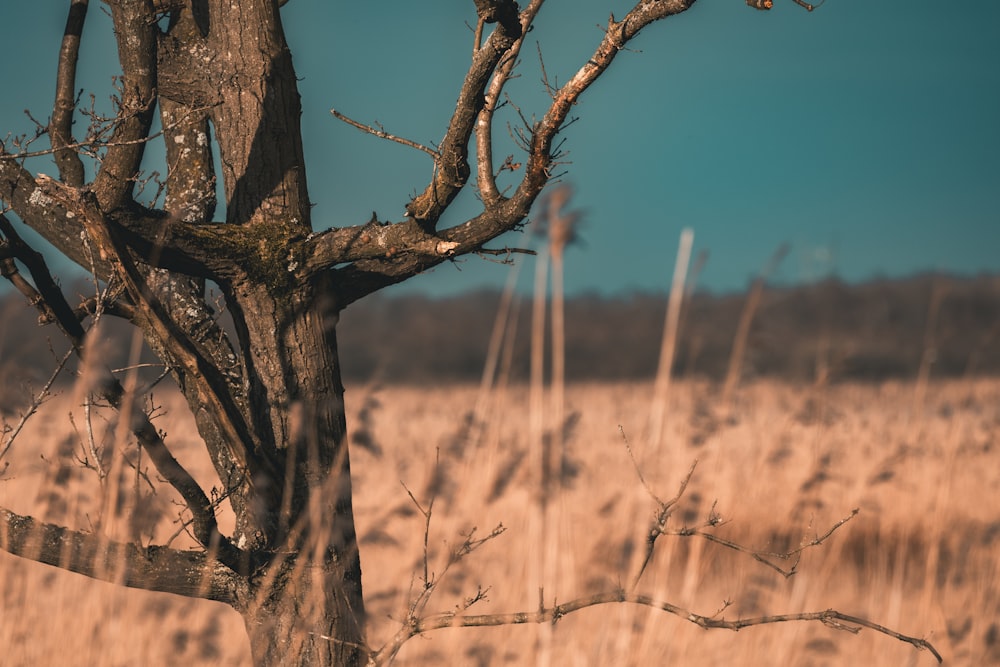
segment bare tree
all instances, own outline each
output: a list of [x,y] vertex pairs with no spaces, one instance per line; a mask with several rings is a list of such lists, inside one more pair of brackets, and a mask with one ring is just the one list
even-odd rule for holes
[[[378,654],[366,644],[360,561],[355,530],[336,328],[339,311],[358,299],[464,254],[509,252],[486,244],[521,225],[560,161],[557,138],[573,106],[637,34],[652,23],[688,10],[695,0],[643,0],[620,19],[610,18],[594,51],[563,86],[550,88],[551,105],[513,131],[525,155],[498,164],[493,155],[494,116],[541,1],[477,0],[467,8],[475,29],[468,68],[444,136],[436,147],[423,146],[333,112],[335,116],[377,136],[404,143],[431,155],[434,170],[426,188],[407,203],[403,220],[314,225],[307,186],[296,76],[280,20],[283,0],[107,0],[121,64],[115,117],[103,119],[91,111],[86,138],[73,138],[73,120],[80,115],[75,71],[89,2],[72,0],[55,76],[57,92],[48,126],[38,126],[51,147],[34,152],[28,139],[0,144],[0,198],[8,211],[101,281],[100,295],[76,306],[69,303],[39,255],[20,237],[14,220],[0,216],[0,258],[7,276],[81,353],[95,313],[123,318],[135,326],[177,380],[223,486],[221,498],[204,490],[174,457],[166,441],[112,373],[94,386],[101,399],[118,409],[156,471],[186,502],[188,530],[202,548],[193,550],[110,541],[96,533],[67,529],[0,509],[0,546],[11,553],[126,586],[222,601],[243,615],[256,665],[360,665]],[[144,207],[134,197],[145,147],[153,140],[164,142],[168,167],[162,208]],[[441,229],[441,217],[471,178],[483,210],[464,223]],[[206,280],[218,284],[235,324],[235,337],[224,333],[205,294]],[[29,158],[50,153],[58,166],[57,179],[28,170]],[[402,632],[407,636],[448,624],[482,624],[486,621],[431,618]],[[215,511],[224,498],[237,517],[231,535],[220,532]],[[216,221],[216,155],[221,165],[226,219]],[[574,610],[560,607],[508,622],[549,620]],[[590,602],[648,601],[637,595],[616,594]],[[754,1],[751,6],[766,10],[772,3]],[[157,113],[164,130],[152,133]]]

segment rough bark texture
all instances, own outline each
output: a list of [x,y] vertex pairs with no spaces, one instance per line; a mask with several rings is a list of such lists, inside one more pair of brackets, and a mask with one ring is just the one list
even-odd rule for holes
[[[491,149],[493,116],[541,1],[468,3],[469,20],[480,24],[454,113],[433,156],[436,165],[427,187],[409,202],[404,221],[335,225],[319,234],[313,231],[299,123],[301,108],[290,51],[283,35],[278,0],[109,0],[122,70],[118,116],[107,132],[86,138],[72,137],[76,62],[88,8],[87,0],[72,0],[56,73],[57,89],[49,132],[59,180],[31,173],[22,157],[0,150],[0,200],[66,255],[110,284],[105,297],[76,310],[66,301],[44,265],[3,217],[0,232],[2,269],[81,350],[85,336],[82,324],[96,308],[131,320],[172,373],[186,399],[223,488],[207,494],[172,456],[169,445],[113,377],[98,392],[112,405],[127,411],[134,436],[164,479],[187,503],[190,532],[204,549],[194,552],[117,543],[90,533],[66,530],[0,509],[0,546],[12,553],[126,585],[224,601],[243,614],[256,665],[359,665],[377,653],[367,646],[336,331],[339,312],[352,301],[464,253],[480,252],[486,243],[521,224],[552,173],[554,139],[582,92],[602,74],[629,39],[651,22],[686,10],[694,0],[642,1],[619,22],[612,18],[596,51],[569,80],[537,123],[522,128],[527,152],[522,180],[508,198],[498,190]],[[160,113],[167,152],[166,196],[162,210],[145,208],[133,200],[134,186],[155,113]],[[456,228],[438,229],[439,220],[475,171],[483,212]],[[227,337],[204,293],[206,278],[219,284],[235,325],[236,337]],[[237,518],[233,535],[221,535],[214,515],[220,497],[231,504]],[[221,157],[226,220],[216,221],[214,151]],[[92,183],[86,183],[81,153],[104,151]],[[20,278],[15,259],[31,272],[31,283]],[[468,163],[471,143],[477,148],[475,169]],[[484,41],[483,24],[493,26]]]

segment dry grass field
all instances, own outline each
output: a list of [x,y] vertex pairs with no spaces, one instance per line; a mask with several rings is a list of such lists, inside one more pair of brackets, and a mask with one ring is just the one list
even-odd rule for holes
[[[906,383],[814,387],[758,382],[739,389],[731,412],[718,404],[719,387],[688,380],[673,384],[662,446],[656,451],[643,442],[653,389],[648,383],[568,386],[564,487],[553,503],[560,525],[550,533],[558,544],[555,576],[544,583],[546,599],[561,601],[629,585],[645,553],[645,537],[656,509],[650,490],[663,500],[674,496],[693,461],[699,462],[668,528],[702,524],[714,509],[725,521],[711,532],[754,549],[783,552],[823,533],[857,508],[861,511],[820,546],[804,550],[797,574],[787,579],[755,560],[697,537],[663,536],[636,590],[706,615],[734,618],[835,608],[932,641],[950,665],[1000,665],[1000,380],[931,383],[924,391]],[[482,431],[466,427],[477,400],[476,388],[355,387],[348,394],[357,513],[372,644],[378,646],[393,634],[422,583],[425,522],[408,491],[426,508],[434,497],[427,548],[428,571],[440,581],[426,611],[448,611],[484,590],[468,613],[531,611],[538,606],[536,579],[543,548],[538,539],[537,468],[529,454],[527,387],[512,387],[493,397]],[[238,615],[224,606],[111,586],[0,554],[0,643],[4,666],[249,665],[249,651]],[[619,604],[593,607],[561,619],[551,631],[551,665],[933,665],[932,655],[867,629],[856,635],[815,623],[777,624],[739,631],[706,631],[666,612]],[[116,493],[101,489],[96,474],[71,460],[89,448],[80,397],[68,392],[47,403],[29,423],[6,457],[11,465],[0,479],[0,506],[81,528],[140,499],[138,515],[113,527],[122,535],[170,539],[180,507],[163,490],[152,496],[130,467],[108,477],[122,480]],[[399,665],[531,665],[537,663],[536,642],[547,633],[535,626],[439,630],[409,641],[396,659]],[[157,424],[181,460],[210,488],[214,478],[178,396],[167,389],[156,392]],[[507,529],[443,574],[447,555],[472,532],[483,537],[501,523]],[[93,416],[95,438],[116,427],[108,414]],[[618,426],[631,443],[635,466]]]

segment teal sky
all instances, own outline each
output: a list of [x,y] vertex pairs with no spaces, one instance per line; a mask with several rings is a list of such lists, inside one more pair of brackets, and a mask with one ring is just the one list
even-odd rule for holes
[[[585,211],[581,244],[567,254],[566,285],[572,292],[666,288],[682,227],[695,230],[695,250],[710,252],[698,284],[716,290],[742,289],[782,242],[793,249],[775,277],[787,283],[835,274],[852,281],[932,270],[969,274],[1000,269],[1000,3],[934,3],[921,0],[830,0],[810,14],[788,0],[776,0],[772,12],[753,11],[740,0],[702,0],[685,14],[649,26],[580,102],[577,121],[565,133],[568,164],[563,178],[577,189],[572,207]],[[380,219],[399,220],[408,198],[427,184],[432,167],[426,154],[368,136],[332,118],[330,108],[423,144],[442,138],[472,47],[473,2],[291,0],[282,12],[299,76],[310,188],[317,228],[364,223],[377,210]],[[0,132],[32,132],[23,110],[46,122],[51,107],[57,51],[68,2],[3,3],[0,48]],[[549,0],[526,44],[510,97],[526,116],[543,114],[547,99],[540,77],[538,43],[550,82],[565,82],[585,61],[611,11],[621,17],[631,4],[604,0]],[[93,0],[85,32],[79,84],[106,106],[116,62],[110,21],[99,2]],[[410,280],[402,289],[443,295],[478,286],[503,284],[508,269],[475,257]],[[458,224],[478,211],[470,192],[459,199],[445,224]],[[518,151],[506,141],[508,114],[497,128],[499,157]],[[55,172],[51,160],[41,157],[28,165],[34,172]],[[501,240],[514,246],[531,242],[524,235],[513,234]],[[155,170],[159,150],[153,150],[147,166]]]

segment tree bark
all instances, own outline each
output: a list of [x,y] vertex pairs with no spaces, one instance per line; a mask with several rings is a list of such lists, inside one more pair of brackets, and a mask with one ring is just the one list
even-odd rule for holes
[[[85,556],[127,553],[132,575],[124,584],[225,601],[243,615],[255,665],[356,666],[368,661],[360,562],[353,514],[350,464],[336,330],[340,310],[354,300],[434,266],[455,255],[479,251],[489,241],[521,224],[552,174],[554,138],[580,96],[645,24],[688,9],[693,0],[640,3],[621,21],[612,20],[594,55],[554,96],[547,114],[524,129],[528,153],[521,183],[508,198],[497,189],[490,145],[493,114],[541,0],[531,0],[520,13],[515,2],[475,2],[480,22],[497,25],[483,44],[478,37],[447,133],[434,155],[434,174],[426,189],[409,202],[406,220],[313,231],[299,118],[301,111],[295,73],[278,12],[283,0],[109,0],[123,73],[118,114],[93,183],[86,185],[71,134],[75,64],[87,1],[73,0],[61,54],[51,136],[62,182],[32,174],[0,148],[0,199],[69,257],[119,287],[121,309],[175,374],[223,487],[208,495],[172,456],[165,440],[144,414],[133,415],[132,431],[162,476],[188,502],[190,531],[204,551],[182,552],[125,545],[109,550],[91,534],[37,525],[20,516],[0,511],[0,526],[16,537],[0,547],[27,555],[30,531],[41,531],[46,562],[56,563],[60,543]],[[132,195],[158,103],[169,162],[164,211],[143,208]],[[464,224],[439,230],[440,217],[470,179],[469,145],[476,133],[483,212]],[[204,295],[206,278],[220,285],[236,328],[235,340],[225,335]],[[64,332],[81,348],[82,326],[57,289],[46,296]],[[224,224],[215,220],[214,147],[219,151],[226,205]],[[225,499],[237,518],[232,536],[220,535],[214,510]],[[89,576],[100,576],[79,557],[73,567]]]
[[250,644],[253,663],[257,667],[355,667],[366,663],[368,654],[363,642],[363,611],[352,607],[351,594],[346,593],[344,573],[335,565],[313,566],[305,555],[299,555],[294,562],[276,564],[263,588],[257,589],[247,607],[241,609]]
[[243,351],[253,432],[284,471],[284,479],[269,480],[268,484],[282,484],[281,490],[258,485],[258,493],[273,494],[280,501],[256,504],[268,508],[264,515],[240,517],[237,526],[237,544],[272,556],[241,608],[246,624],[256,665],[353,665],[362,663],[365,617],[361,586],[361,570],[353,517],[349,454],[346,442],[346,422],[335,331],[338,310],[324,295],[331,293],[323,278],[318,285],[310,284],[278,294],[251,280],[235,284],[230,295]]
[[[329,274],[302,281],[295,259],[287,255],[291,240],[306,236],[312,230],[299,123],[301,110],[295,76],[275,4],[262,0],[234,3],[211,0],[181,18],[168,39],[178,40],[172,53],[202,59],[198,69],[174,68],[178,102],[192,109],[207,102],[222,161],[227,220],[236,260],[219,280],[236,327],[242,386],[233,395],[250,441],[242,444],[252,459],[268,463],[244,472],[254,477],[249,484],[234,483],[232,503],[238,510],[233,543],[263,559],[249,575],[250,585],[237,607],[245,620],[255,665],[355,665],[363,659],[364,617],[360,565],[353,516],[343,394],[335,332],[339,309]],[[215,452],[220,475],[229,472],[223,451]],[[161,42],[160,67],[166,62]]]

